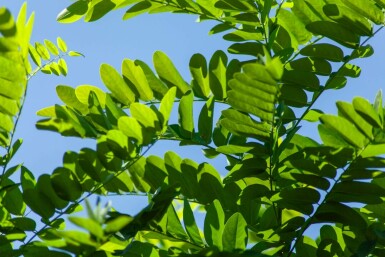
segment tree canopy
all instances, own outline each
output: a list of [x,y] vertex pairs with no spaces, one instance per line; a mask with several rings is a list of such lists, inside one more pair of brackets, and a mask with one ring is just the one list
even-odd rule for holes
[[[22,164],[11,166],[13,157],[22,145],[22,140],[14,137],[26,97],[29,80],[38,72],[66,76],[68,71],[66,59],[83,55],[69,49],[62,38],[30,43],[35,14],[28,16],[27,4],[23,4],[16,19],[5,6],[0,9],[0,145],[5,152],[0,158],[0,256],[80,256],[141,256],[145,257],[186,256],[385,256],[385,172],[385,127],[383,98],[381,90],[372,102],[358,96],[350,102],[336,102],[338,113],[334,115],[313,108],[319,97],[327,91],[335,93],[360,75],[361,69],[352,62],[356,59],[370,57],[375,53],[369,42],[384,26],[384,0],[147,0],[78,0],[59,13],[57,20],[62,23],[94,22],[124,7],[123,21],[147,13],[178,13],[197,16],[199,21],[211,20],[217,23],[208,33],[213,34],[222,33],[225,41],[232,42],[227,52],[218,50],[212,56],[192,55],[189,64],[190,78],[183,77],[165,52],[154,52],[152,65],[139,60],[123,59],[120,70],[108,64],[101,64],[99,76],[107,91],[92,85],[70,86],[60,85],[55,88],[62,103],[47,107],[37,112],[42,118],[35,124],[38,129],[52,131],[64,136],[94,139],[95,147],[64,153],[62,166],[39,176]],[[95,207],[87,201],[93,194],[105,198],[115,195],[148,195],[148,205],[138,213],[120,213],[112,206],[98,203]],[[176,140],[184,148],[199,146],[207,160],[199,164],[196,159],[180,157],[176,151],[168,151],[162,156],[151,155],[151,148],[160,141]],[[300,128],[316,122],[321,141],[301,134]],[[223,155],[227,162],[215,168],[209,160]],[[307,230],[317,223],[320,228],[317,236],[308,236]],[[83,205],[87,211],[87,217],[76,215]],[[77,226],[80,230],[66,229],[66,222]],[[40,218],[31,218],[31,211]],[[174,124],[173,115],[178,117]]]

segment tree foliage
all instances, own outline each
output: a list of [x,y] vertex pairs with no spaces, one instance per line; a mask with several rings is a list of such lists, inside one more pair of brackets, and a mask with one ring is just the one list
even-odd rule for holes
[[[153,54],[153,69],[143,61],[124,59],[120,71],[108,64],[100,65],[100,77],[108,92],[89,84],[76,87],[61,85],[55,88],[62,103],[37,111],[42,118],[35,126],[40,129],[53,131],[65,136],[95,139],[95,149],[84,148],[77,152],[65,152],[61,167],[35,178],[33,173],[21,164],[9,167],[12,158],[21,145],[22,140],[13,138],[26,96],[28,81],[38,71],[60,75],[67,75],[66,58],[82,54],[68,50],[63,40],[30,43],[34,16],[27,17],[26,5],[22,6],[16,20],[4,6],[0,11],[0,144],[6,151],[0,159],[2,170],[0,181],[0,251],[2,256],[181,256],[385,256],[385,217],[383,213],[385,192],[385,129],[383,97],[380,91],[372,103],[358,96],[351,102],[336,102],[338,113],[332,116],[312,107],[323,93],[345,87],[350,79],[359,77],[361,69],[351,62],[355,59],[370,57],[374,52],[368,41],[383,27],[385,2],[381,0],[264,0],[77,0],[58,15],[58,22],[71,23],[82,19],[86,22],[95,21],[119,8],[125,8],[124,21],[145,13],[180,13],[198,16],[199,20],[212,20],[217,22],[209,34],[223,33],[223,39],[231,43],[227,53],[219,51],[208,57],[198,54],[192,56],[189,63],[191,82],[186,81],[165,53],[158,51]],[[97,205],[94,209],[86,202],[88,217],[72,216],[91,195],[138,194],[148,194],[148,206],[138,213],[119,213],[110,206]],[[175,140],[185,147],[198,144],[207,158],[226,156],[228,166],[215,168],[207,162],[199,163],[191,159],[182,159],[176,152],[168,151],[161,157],[147,154],[152,146],[163,140]],[[299,128],[316,121],[321,142],[300,134]],[[314,224],[321,224],[318,237],[309,237],[305,232]],[[83,230],[65,230],[65,218],[69,214],[69,221]],[[198,225],[196,208],[204,213],[203,227]],[[172,110],[179,112],[176,124],[169,123]],[[28,218],[28,209],[41,217],[40,221]],[[213,119],[220,103],[222,107],[219,120]],[[195,103],[204,101],[203,107]]]

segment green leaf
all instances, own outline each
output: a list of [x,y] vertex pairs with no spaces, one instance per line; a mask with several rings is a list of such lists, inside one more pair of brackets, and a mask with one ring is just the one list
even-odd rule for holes
[[204,244],[200,235],[200,232],[198,227],[195,221],[194,215],[187,199],[184,200],[183,215],[183,220],[186,231],[190,238],[192,242],[193,242],[198,245],[204,245]]
[[41,58],[37,51],[36,50],[34,46],[30,45],[29,46],[29,53],[33,62],[38,66],[40,67],[42,64]]
[[367,137],[370,138],[374,137],[373,136],[373,127],[363,118],[356,112],[352,104],[345,102],[339,101],[336,103],[338,110],[338,112],[339,116],[343,117],[352,122],[357,129]]
[[[288,70],[292,70],[308,72],[312,72],[321,75],[328,75],[332,72],[332,68],[329,62],[323,59],[319,58],[316,58],[308,57],[306,58],[300,58],[295,60],[288,63],[285,67]],[[342,74],[338,74],[342,76],[344,75]]]
[[180,132],[183,138],[190,139],[191,139],[194,131],[194,127],[193,108],[193,94],[190,90],[181,98],[178,110],[179,115],[178,117],[178,121],[180,125]]
[[333,130],[337,132],[340,137],[344,139],[347,143],[351,144],[353,147],[362,148],[365,144],[367,140],[365,136],[353,125],[350,122],[343,118],[335,116],[329,115],[322,115],[320,118],[321,122],[328,128]]
[[143,134],[142,127],[136,119],[132,117],[124,116],[119,118],[118,123],[119,130],[121,130],[124,134],[130,138],[135,139],[140,146],[143,142]]
[[102,64],[100,68],[100,75],[103,82],[106,86],[112,93],[113,97],[123,104],[128,106],[135,101],[135,96],[128,86],[124,81],[120,74],[111,66],[107,64]]
[[34,231],[36,228],[36,223],[33,219],[25,217],[17,217],[10,220],[15,226],[17,228],[24,231]]
[[60,73],[64,75],[65,77],[68,73],[68,69],[67,64],[65,60],[65,59],[60,58],[58,62],[58,66]]
[[125,59],[122,64],[122,70],[123,76],[126,81],[130,87],[136,94],[138,98],[144,101],[149,101],[153,99],[153,92],[150,87],[148,83],[147,79],[143,70],[140,66],[133,61],[128,59]]
[[368,2],[364,0],[357,0],[353,1],[345,0],[341,0],[343,3],[356,12],[360,15],[361,15],[367,18],[373,22],[378,25],[382,24],[384,21],[384,14],[381,9],[376,6],[373,2]]
[[349,48],[357,48],[360,42],[360,37],[344,27],[344,26],[337,23],[332,22],[328,21],[317,21],[306,25],[306,28],[311,32],[317,35],[321,35],[329,38]]
[[334,45],[326,43],[322,43],[318,44],[311,44],[305,47],[300,50],[300,54],[307,56],[318,58],[325,59],[330,61],[339,62],[343,61],[344,55],[343,51],[338,47]]
[[293,84],[301,87],[306,90],[311,91],[315,91],[319,88],[320,84],[318,77],[314,74],[310,72],[303,71],[289,70],[285,70],[283,74],[282,79],[283,82]]
[[223,51],[216,51],[212,57],[209,64],[209,80],[210,88],[216,99],[221,100],[227,97],[227,85],[226,68],[228,59],[226,55]]
[[152,3],[149,1],[139,1],[141,2],[137,3],[128,9],[124,15],[123,18],[125,20],[129,19],[141,14],[149,11],[152,6]]
[[[76,94],[76,90],[69,86],[61,85],[60,85],[56,87],[56,92],[59,97],[66,105],[71,107],[77,110],[81,113],[86,114],[89,112],[88,109],[88,96],[91,89],[90,87],[87,93],[80,89],[77,90],[78,95]],[[82,89],[85,89],[84,85]],[[80,97],[81,101],[78,99]]]
[[220,203],[218,200],[214,200],[209,206],[207,209],[207,213],[204,222],[204,231],[205,239],[209,246],[214,246],[221,250],[223,249],[222,237],[224,228],[225,228],[225,219],[224,212]]
[[356,112],[357,112],[369,123],[373,126],[376,127],[382,127],[382,123],[378,115],[371,104],[366,99],[359,97],[357,97],[353,99],[353,106]]
[[50,59],[50,55],[49,52],[45,46],[38,42],[35,43],[35,48],[37,52],[43,60],[48,60]]
[[46,47],[53,55],[58,56],[59,54],[59,50],[53,42],[49,40],[45,39],[44,42],[44,43]]
[[100,224],[94,220],[89,218],[75,217],[69,217],[69,220],[74,224],[90,232],[90,233],[98,238],[103,238],[104,234],[103,230]]
[[[101,106],[104,108],[106,100],[106,93],[98,87],[90,85],[81,85],[77,87],[76,86],[75,93],[77,99],[73,99],[72,90],[67,88],[60,88],[59,91],[57,90],[59,96],[63,102],[72,107],[76,109],[86,111],[87,114],[89,112],[88,108],[90,96],[91,91],[92,92],[96,95]],[[80,107],[77,102],[79,101],[83,106],[87,106],[87,111],[84,107]],[[60,96],[59,92],[61,92]],[[75,103],[72,102],[75,101]],[[82,109],[77,109],[80,108]]]
[[135,64],[139,65],[142,69],[147,79],[149,85],[153,91],[154,97],[155,97],[160,100],[161,100],[168,90],[167,86],[156,76],[146,63],[143,62],[139,60],[135,60]]
[[59,49],[63,52],[67,52],[67,46],[65,42],[62,38],[58,37],[57,40],[57,45]]
[[[57,21],[61,23],[72,23],[78,20],[87,13],[88,9],[88,2],[83,0],[79,1],[77,1],[65,9],[60,12],[57,17]],[[67,52],[62,50],[65,49],[64,47],[63,49],[60,49],[64,52]]]
[[164,132],[167,130],[167,126],[169,119],[171,115],[172,110],[175,99],[176,93],[176,88],[174,87],[175,88],[170,88],[167,92],[163,97],[160,104],[159,111],[162,114],[163,118],[163,122],[162,126],[163,128],[162,132]]
[[18,185],[11,180],[7,178],[3,180],[2,187],[4,188],[8,188],[5,190],[5,194],[6,195],[2,196],[2,204],[6,209],[9,213],[16,215],[24,215],[25,210],[26,206],[23,200],[22,192],[20,190]]
[[21,167],[20,179],[23,191],[26,191],[27,189],[31,189],[35,188],[36,182],[36,181],[34,177],[33,173],[24,166]]
[[328,201],[343,202],[347,203],[348,202],[355,202],[369,204],[379,204],[383,202],[381,198],[385,196],[385,189],[376,184],[364,182],[354,181],[344,181],[338,183],[334,185],[332,190],[329,194],[327,198]]
[[319,120],[323,113],[321,110],[315,109],[310,109],[306,114],[303,119],[311,122],[315,122],[319,121]]
[[306,30],[305,26],[298,18],[298,17],[291,12],[284,9],[281,9],[277,15],[278,23],[279,24],[284,27],[290,33],[291,33],[300,44],[305,44],[311,39],[312,35]]
[[366,46],[361,46],[356,49],[352,52],[351,57],[352,59],[359,58],[366,58],[372,56],[374,53],[374,49],[369,45],[364,45]]
[[23,198],[25,202],[32,210],[43,218],[48,219],[53,216],[55,212],[55,208],[51,202],[42,193],[34,189],[31,188],[24,191],[23,192]]
[[116,5],[117,4],[113,3],[117,1],[106,0],[102,0],[95,3],[91,4],[86,15],[84,19],[86,22],[90,22],[95,21],[101,18],[109,12],[114,9]]
[[246,248],[248,235],[247,234],[247,224],[241,213],[237,212],[232,215],[227,221],[224,228],[222,238],[223,250],[228,252],[232,252],[236,250],[245,250]]
[[205,58],[203,55],[199,54],[194,54],[191,58],[189,64],[190,72],[192,76],[193,80],[191,84],[192,84],[193,91],[195,96],[202,98],[206,98],[208,97],[210,93],[210,89],[208,77],[207,63]]
[[361,70],[361,68],[355,65],[347,63],[343,67],[342,66],[338,72],[338,76],[344,76],[356,78],[360,76]]
[[372,36],[372,27],[368,20],[363,17],[358,15],[351,9],[341,4],[328,4],[323,7],[325,14],[333,20],[347,27],[354,32],[359,35],[366,36]]
[[57,194],[58,194],[58,196],[64,200],[71,201],[75,201],[80,198],[81,194],[83,193],[81,185],[77,179],[72,173],[69,169],[63,168],[56,168],[52,174],[51,176],[51,180],[52,186]]
[[75,51],[69,51],[68,54],[69,56],[74,57],[79,57],[80,56],[85,57],[82,53]]
[[157,131],[161,131],[161,127],[160,121],[158,115],[158,111],[151,108],[143,104],[139,103],[134,103],[130,106],[130,110],[132,117],[136,119],[143,127],[148,128],[153,128]]
[[213,127],[214,108],[215,100],[214,102],[214,97],[210,97],[206,102],[201,111],[199,115],[198,124],[198,131],[201,138],[208,144],[211,142]]
[[280,91],[279,100],[284,102],[287,105],[295,107],[303,107],[307,105],[308,103],[307,95],[304,90],[300,87],[295,85],[287,84],[283,84],[280,89]]
[[59,198],[52,185],[50,175],[46,174],[42,174],[44,175],[39,176],[36,187],[38,191],[42,193],[55,207],[57,209],[63,209],[68,205],[68,201],[62,200],[64,199]]
[[367,224],[363,217],[357,211],[350,207],[341,203],[333,202],[326,202],[320,206],[314,216],[314,223],[340,223],[348,226],[360,228],[366,228]]
[[180,98],[190,89],[188,85],[183,79],[171,61],[166,54],[160,51],[156,51],[153,56],[153,60],[154,66],[158,74],[160,79],[166,83],[168,87],[173,87],[173,86],[177,87],[178,91],[177,92],[177,96]]

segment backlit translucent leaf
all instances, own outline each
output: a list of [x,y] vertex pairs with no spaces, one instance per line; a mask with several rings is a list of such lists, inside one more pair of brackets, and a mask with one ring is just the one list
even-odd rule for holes
[[[106,106],[105,105],[106,93],[98,87],[90,85],[81,85],[75,88],[75,94],[78,101],[82,104],[87,106],[87,110],[88,111],[89,98],[91,90],[96,96],[97,96],[98,100],[102,107]],[[73,106],[67,103],[70,99],[69,99],[65,101],[61,99],[63,102],[70,106],[75,108],[76,109],[81,106],[76,105],[73,105]],[[72,94],[66,97],[72,97]],[[80,110],[87,111],[81,107],[83,109],[79,109]],[[62,88],[59,90],[63,90]],[[65,98],[64,96],[63,94],[63,98]],[[61,98],[60,94],[59,97]]]
[[322,115],[320,118],[321,122],[327,127],[334,130],[336,132],[347,142],[353,146],[356,147],[360,148],[364,146],[364,145],[367,140],[366,138],[358,129],[345,119],[340,117],[329,115]]
[[85,56],[81,53],[76,51],[70,51],[69,50],[68,55],[72,57],[77,57],[82,56],[83,57]]
[[95,3],[92,3],[91,1],[91,5],[90,5],[87,13],[84,19],[86,22],[90,22],[95,21],[101,18],[109,12],[114,9],[116,5],[113,0],[103,0]]
[[56,56],[59,55],[59,50],[53,42],[49,40],[45,39],[44,42],[44,43],[46,47],[52,54]]
[[201,238],[199,229],[195,221],[194,215],[189,203],[186,199],[184,202],[183,213],[183,221],[186,231],[190,238],[192,242],[199,245],[203,245],[203,243],[202,238]]
[[143,142],[143,135],[142,128],[138,121],[132,117],[124,116],[120,118],[119,117],[118,124],[119,130],[121,130],[124,134],[130,138],[131,138],[135,139],[138,144],[142,144]]
[[[62,23],[70,23],[74,22],[78,20],[84,15],[87,13],[88,9],[88,2],[86,1],[80,0],[82,1],[77,1],[65,9],[60,12],[57,17],[57,21],[61,22]],[[60,49],[64,52],[66,52],[62,50],[65,48]]]
[[60,73],[64,75],[65,76],[67,75],[68,71],[67,65],[65,59],[60,58],[58,62],[58,67],[60,71]]
[[247,240],[247,224],[241,213],[237,212],[232,215],[227,221],[224,228],[222,237],[223,245],[223,250],[226,251],[231,252],[235,250],[243,250],[246,248]]
[[156,111],[153,109],[143,104],[139,103],[134,103],[130,106],[130,110],[132,117],[136,119],[143,127],[148,128],[153,128],[157,130],[158,131],[160,131],[160,126],[161,126],[159,118]]
[[292,9],[293,13],[306,25],[312,22],[316,21],[323,20],[323,17],[321,12],[317,11],[318,10],[314,8],[313,9],[312,4],[316,4],[317,1],[314,2],[310,4],[305,0],[293,0],[294,6]]
[[360,15],[364,16],[378,25],[382,24],[384,21],[384,14],[380,8],[373,4],[373,2],[362,0],[357,0],[353,1],[349,0],[340,0],[347,6],[352,9]]
[[216,51],[218,52],[215,52],[210,61],[209,66],[209,78],[210,88],[216,99],[221,100],[227,97],[226,87],[227,87],[226,69],[227,63],[227,57],[225,53],[221,51]]
[[123,17],[124,20],[129,19],[141,14],[149,11],[152,6],[152,3],[149,1],[139,1],[141,2],[136,3],[128,9]]
[[62,38],[58,37],[57,40],[57,45],[62,52],[67,52],[67,46],[65,42]]
[[158,51],[154,53],[153,58],[154,66],[161,80],[165,82],[169,88],[174,86],[178,88],[177,96],[180,97],[186,93],[190,89],[188,85],[183,79],[171,61],[166,54],[160,51]]
[[122,70],[123,76],[125,80],[130,87],[131,90],[136,94],[138,98],[144,101],[149,101],[153,99],[153,92],[150,87],[146,78],[145,74],[140,66],[136,64],[133,60],[125,59],[122,64]]
[[31,45],[29,45],[29,53],[33,62],[38,66],[40,67],[42,64],[40,55],[38,54],[35,48]]
[[338,114],[353,123],[356,127],[362,133],[367,137],[372,139],[373,135],[372,126],[356,112],[352,104],[345,102],[338,101],[336,104],[338,109]]
[[278,22],[278,24],[285,27],[287,31],[289,31],[295,37],[298,42],[298,43],[303,44],[307,43],[311,38],[312,36],[306,29],[304,24],[291,12],[287,10],[283,9],[281,9],[277,16]]
[[[79,101],[76,95],[75,91],[76,90],[71,87],[63,85],[60,85],[55,88],[59,97],[65,104],[78,110],[82,113],[87,113],[88,111],[88,105]],[[86,101],[85,97],[82,99],[84,103]],[[88,100],[87,98],[87,102],[88,104]],[[77,91],[80,92],[80,91],[81,90]]]
[[313,33],[317,35],[321,35],[329,38],[343,45],[344,46],[355,49],[359,44],[360,41],[360,37],[344,27],[344,26],[337,23],[332,22],[328,21],[317,21],[307,25],[306,28]]
[[376,127],[382,127],[382,125],[381,120],[380,120],[378,115],[371,104],[366,99],[359,97],[357,97],[353,99],[353,106],[356,112],[357,112],[369,123],[373,126]]
[[100,75],[103,82],[106,86],[112,93],[112,94],[117,100],[123,104],[128,106],[133,102],[135,101],[135,96],[128,86],[124,81],[121,75],[111,66],[107,64],[102,64],[100,68]]
[[200,54],[194,54],[191,58],[189,64],[191,76],[193,77],[192,86],[194,93],[197,97],[206,98],[209,96],[210,92],[208,77],[207,64],[206,60],[204,56]]
[[192,138],[192,136],[194,129],[193,108],[193,93],[190,91],[181,98],[178,110],[179,116],[178,115],[178,120],[181,129],[180,132],[183,137],[188,139]]
[[223,210],[221,205],[219,201],[218,200],[214,200],[214,202],[208,207],[206,216],[204,222],[204,231],[205,239],[206,241],[209,246],[216,246],[219,250],[223,249],[222,237],[223,231],[225,227],[225,219]]
[[147,64],[139,60],[135,60],[135,64],[139,65],[142,69],[145,74],[149,85],[153,91],[154,97],[160,100],[161,100],[164,95],[168,90],[168,88],[154,73]]
[[359,35],[366,36],[372,36],[372,27],[368,20],[354,12],[353,10],[347,7],[342,4],[328,4],[323,7],[325,14],[333,20],[347,27],[354,32]]
[[98,223],[94,220],[89,218],[75,217],[69,217],[69,220],[74,224],[90,232],[90,233],[98,238],[103,238],[104,234],[103,230],[100,224]]
[[214,105],[215,101],[214,102],[214,97],[211,97],[205,104],[202,108],[202,109],[199,115],[198,124],[198,131],[200,136],[206,143],[210,143],[211,141],[213,126],[214,109]]
[[45,46],[38,42],[35,43],[35,48],[37,52],[43,60],[48,60],[50,59],[50,55],[49,52]]
[[159,106],[159,111],[163,116],[163,122],[162,126],[163,128],[162,132],[164,132],[167,128],[168,121],[171,115],[172,109],[174,102],[176,94],[176,88],[170,88],[166,94],[164,96],[161,101],[160,108]]

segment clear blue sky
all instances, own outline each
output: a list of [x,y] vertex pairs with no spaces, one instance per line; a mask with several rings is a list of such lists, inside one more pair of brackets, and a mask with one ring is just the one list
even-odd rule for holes
[[[59,84],[75,86],[83,84],[90,84],[98,86],[103,86],[99,76],[99,67],[101,63],[109,63],[119,70],[121,62],[124,58],[139,59],[151,64],[152,53],[157,50],[161,50],[167,53],[181,72],[186,81],[190,81],[191,77],[188,70],[188,63],[191,56],[195,53],[201,53],[209,59],[212,53],[218,49],[226,50],[230,43],[223,40],[219,35],[209,37],[208,32],[214,23],[210,22],[196,23],[194,16],[161,14],[153,15],[143,15],[127,21],[121,19],[124,10],[113,12],[97,22],[91,23],[78,22],[73,24],[60,24],[56,22],[56,15],[73,1],[64,0],[60,1],[28,1],[28,12],[35,11],[36,17],[32,42],[48,39],[55,41],[57,36],[63,37],[70,49],[82,52],[87,58],[73,58],[68,60],[69,72],[68,77],[62,77],[39,75],[30,80],[28,96],[17,134],[24,139],[24,144],[17,156],[16,160],[22,162],[36,174],[52,172],[54,168],[61,165],[63,153],[68,150],[76,151],[85,146],[95,149],[94,141],[62,137],[58,134],[50,132],[37,130],[34,125],[39,118],[35,114],[37,110],[61,102],[56,95],[55,87]],[[360,79],[349,79],[348,84],[345,88],[339,91],[330,91],[320,98],[318,107],[331,112],[335,112],[335,100],[341,100],[350,101],[355,96],[359,95],[372,100],[377,92],[385,83],[385,30],[370,42],[375,50],[375,56],[368,59],[359,60],[356,64],[361,65],[362,73]],[[167,142],[149,153],[162,155],[164,151],[175,150],[175,144]],[[23,1],[19,0],[8,0],[3,3],[16,15]],[[183,151],[181,156],[195,158],[195,153]],[[219,171],[224,167],[217,167]]]

